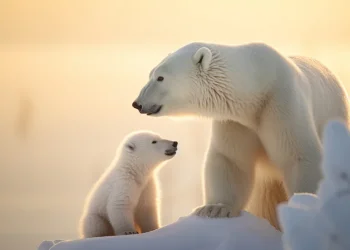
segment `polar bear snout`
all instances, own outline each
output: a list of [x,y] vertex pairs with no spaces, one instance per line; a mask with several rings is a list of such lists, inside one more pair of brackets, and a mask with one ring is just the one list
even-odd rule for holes
[[176,141],[172,141],[174,142],[169,141],[170,144],[171,142],[171,144],[170,148],[166,149],[165,151],[165,155],[170,156],[174,156],[176,154],[177,150],[178,142]]
[[143,105],[136,101],[135,100],[132,104],[132,108],[133,107],[138,110],[141,114],[144,114],[151,115],[159,113],[162,108],[162,105],[152,104],[154,105]]

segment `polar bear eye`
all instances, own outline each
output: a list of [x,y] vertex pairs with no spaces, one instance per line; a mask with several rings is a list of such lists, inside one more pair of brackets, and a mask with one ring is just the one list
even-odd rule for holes
[[161,82],[165,79],[164,78],[163,76],[159,76],[157,79],[157,81]]
[[158,142],[154,140],[153,142],[152,140],[152,144],[156,144]]
[[135,150],[135,146],[131,144],[128,144],[127,147],[129,150],[134,151]]

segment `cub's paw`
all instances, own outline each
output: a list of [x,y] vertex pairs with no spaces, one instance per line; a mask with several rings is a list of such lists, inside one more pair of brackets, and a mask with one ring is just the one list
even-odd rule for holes
[[211,204],[199,207],[193,210],[192,214],[190,215],[195,215],[200,217],[219,218],[229,218],[239,216],[240,213],[234,212],[232,207],[231,206],[219,203],[220,204]]
[[129,231],[122,233],[125,235],[138,234],[138,232],[134,231]]

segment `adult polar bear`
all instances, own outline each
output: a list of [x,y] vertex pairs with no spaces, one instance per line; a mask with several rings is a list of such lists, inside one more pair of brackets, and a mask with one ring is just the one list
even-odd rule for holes
[[[170,54],[151,71],[147,85],[143,88],[132,106],[144,114],[155,116],[201,116],[213,118],[211,141],[206,157],[204,176],[204,206],[195,209],[193,213],[200,216],[217,217],[229,217],[238,216],[241,210],[246,207],[254,214],[268,219],[272,225],[278,228],[277,216],[275,210],[277,203],[284,201],[294,192],[316,192],[321,175],[320,167],[323,129],[328,120],[338,118],[348,122],[348,99],[346,91],[334,75],[322,64],[312,59],[303,57],[286,57],[268,45],[260,43],[252,43],[235,46],[203,43],[191,43]],[[257,173],[256,169],[262,170]]]

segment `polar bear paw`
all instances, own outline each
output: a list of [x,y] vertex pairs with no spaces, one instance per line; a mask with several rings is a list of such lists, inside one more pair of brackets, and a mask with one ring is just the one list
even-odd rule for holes
[[191,215],[195,215],[200,217],[219,218],[229,218],[239,216],[239,212],[234,212],[232,207],[231,206],[219,203],[220,204],[210,204],[203,206],[197,207],[199,208],[194,209]]
[[138,234],[138,232],[134,231],[127,231],[123,233],[125,235]]

